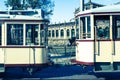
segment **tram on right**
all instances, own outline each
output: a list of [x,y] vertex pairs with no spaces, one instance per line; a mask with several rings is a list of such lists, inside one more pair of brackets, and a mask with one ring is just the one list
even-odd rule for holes
[[[84,11],[82,7],[83,7],[81,3],[81,10],[79,13],[75,14],[76,24],[77,22],[76,27],[78,28],[76,36],[76,60],[77,64],[79,64],[87,66],[94,66],[94,71],[120,71],[120,5],[113,5],[96,8]],[[82,0],[80,0],[82,4],[83,3]]]

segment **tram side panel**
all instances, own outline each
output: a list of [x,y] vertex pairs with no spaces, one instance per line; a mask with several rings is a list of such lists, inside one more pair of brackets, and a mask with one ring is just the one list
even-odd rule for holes
[[38,66],[39,65],[46,64],[48,62],[47,53],[45,52],[45,48],[5,48],[5,66],[8,67],[16,67],[14,66],[22,67],[20,66],[25,67],[31,65]]
[[98,62],[111,62],[112,58],[112,47],[110,46],[112,46],[110,41],[98,41],[97,43],[96,50],[96,54],[95,61]]
[[94,49],[93,45],[93,41],[77,41],[76,44],[77,44],[76,51],[76,60],[78,64],[89,65],[93,65],[94,63],[94,52],[93,47]]

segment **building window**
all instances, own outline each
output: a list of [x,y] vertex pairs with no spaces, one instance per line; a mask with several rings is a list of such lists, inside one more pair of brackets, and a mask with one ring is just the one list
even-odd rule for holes
[[23,45],[23,25],[21,24],[7,24],[7,45]]
[[59,31],[57,29],[56,31],[56,37],[60,36],[59,35]]
[[51,30],[49,30],[48,33],[48,37],[51,37]]
[[71,30],[67,29],[67,37],[71,36],[70,35],[70,31]]
[[64,30],[62,28],[61,33],[61,37],[64,37]]
[[53,29],[52,32],[52,37],[55,37],[55,33]]
[[27,24],[26,27],[26,45],[38,45],[39,44],[38,35],[38,25],[32,24]]
[[75,30],[73,29],[71,29],[71,37],[75,37]]

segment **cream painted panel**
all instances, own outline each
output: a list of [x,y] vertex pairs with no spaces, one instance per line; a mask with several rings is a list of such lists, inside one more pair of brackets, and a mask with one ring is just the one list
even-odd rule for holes
[[94,55],[93,46],[93,42],[77,42],[76,53],[76,59],[77,61],[88,62],[94,62]]
[[0,64],[4,64],[4,49],[2,48],[0,48]]
[[[99,45],[97,45],[97,54],[98,54],[100,55],[96,55],[95,60],[97,62],[111,62],[113,60],[112,53],[112,45],[111,47],[112,43],[107,41],[106,41],[103,41],[99,42]],[[97,42],[97,44],[98,44],[98,43]]]
[[41,63],[39,64],[46,63],[48,58],[47,57],[47,53],[45,52],[45,48],[31,48],[30,51],[31,51],[30,54],[30,63],[32,64],[36,64]]
[[28,64],[29,62],[29,49],[27,48],[5,48],[5,63],[8,64]]

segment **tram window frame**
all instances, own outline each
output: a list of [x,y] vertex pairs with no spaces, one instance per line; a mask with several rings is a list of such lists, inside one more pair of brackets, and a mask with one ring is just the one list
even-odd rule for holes
[[23,43],[23,36],[24,38],[23,34],[24,36],[23,31],[24,27],[23,29],[23,24],[7,24],[7,36],[6,34],[7,38],[7,45],[23,45],[24,41]]
[[91,21],[90,16],[86,16],[84,17],[80,17],[80,39],[86,39],[91,38],[91,23],[90,25]]
[[100,16],[95,16],[95,20],[96,32],[96,38],[99,40],[109,40],[110,38],[110,16],[108,15],[109,16],[106,15],[102,16],[104,15]]
[[79,31],[79,18],[78,18],[76,19],[75,19],[76,31],[76,39],[79,39],[79,34],[80,36]]

